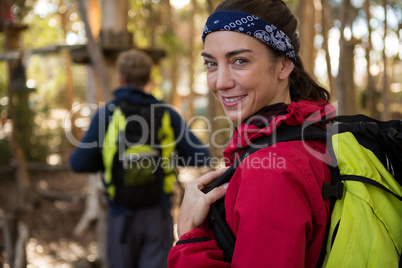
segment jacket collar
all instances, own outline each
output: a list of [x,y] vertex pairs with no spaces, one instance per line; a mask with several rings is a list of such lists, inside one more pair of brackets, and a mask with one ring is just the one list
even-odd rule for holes
[[122,99],[125,99],[129,101],[134,104],[141,103],[141,104],[145,104],[160,103],[160,101],[158,100],[153,96],[144,92],[144,90],[139,88],[133,87],[120,87],[113,92],[115,99],[114,97],[114,102],[117,103]]
[[336,112],[334,107],[329,103],[322,105],[323,101],[311,101],[301,100],[297,102],[292,102],[288,105],[282,104],[277,104],[265,107],[252,116],[243,121],[237,126],[231,139],[227,147],[224,152],[224,157],[227,159],[232,159],[235,154],[240,151],[249,146],[250,142],[263,135],[269,135],[281,125],[284,124],[291,126],[298,126],[302,125],[306,122],[316,122],[325,117],[333,118]]

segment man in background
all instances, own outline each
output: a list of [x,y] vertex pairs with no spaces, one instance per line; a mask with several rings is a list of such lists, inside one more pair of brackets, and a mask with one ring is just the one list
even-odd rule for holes
[[[167,267],[167,257],[173,242],[173,230],[171,212],[171,202],[170,197],[173,190],[174,177],[164,171],[164,191],[163,196],[157,204],[133,208],[125,204],[121,204],[118,199],[108,198],[109,209],[108,218],[108,260],[110,268],[139,267],[156,268]],[[115,115],[116,107],[123,110],[123,106],[139,111],[138,107],[144,107],[150,109],[155,105],[160,106],[164,104],[143,90],[150,80],[150,74],[153,63],[151,58],[146,54],[138,50],[128,50],[119,56],[116,63],[119,77],[119,87],[114,92],[114,99],[104,107],[100,108],[93,117],[88,130],[81,142],[73,153],[70,158],[71,167],[74,172],[90,172],[105,171],[106,177],[109,173],[109,183],[116,181],[117,172],[109,166],[114,163],[106,163],[104,141],[108,131],[110,121]],[[198,166],[208,164],[209,152],[189,129],[182,117],[169,107],[165,107],[163,120],[165,129],[168,121],[170,130],[165,130],[165,134],[174,133],[174,148],[179,159],[188,166]],[[151,131],[158,131],[162,126],[150,128],[150,136],[159,136]],[[97,146],[84,146],[93,143]],[[165,155],[163,147],[160,152]]]

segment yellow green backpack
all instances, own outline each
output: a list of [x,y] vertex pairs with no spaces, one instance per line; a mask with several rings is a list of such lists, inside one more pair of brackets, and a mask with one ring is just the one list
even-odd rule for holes
[[385,122],[376,121],[370,118],[362,116],[350,117],[341,117],[345,123],[331,125],[328,129],[328,147],[333,154],[335,168],[332,177],[332,188],[324,198],[332,197],[336,198],[331,215],[327,242],[324,248],[326,252],[322,267],[401,267],[402,237],[402,136],[401,128],[402,122],[397,120]]
[[[256,151],[279,142],[295,140],[322,140],[326,142],[327,148],[332,157],[332,163],[327,163],[332,169],[331,184],[324,183],[322,191],[323,199],[331,199],[331,214],[325,241],[317,267],[345,267],[349,268],[372,267],[402,267],[402,137],[402,120],[395,120],[383,122],[361,115],[354,116],[339,116],[329,122],[323,119],[320,123],[326,126],[325,130],[309,123],[302,127],[282,126],[278,128],[276,135],[265,136],[253,142],[253,146],[248,149],[226,172],[215,181],[210,190],[230,180],[240,162]],[[231,262],[236,241],[235,237],[225,219],[224,198],[211,205],[209,221],[218,245],[222,249],[226,262]],[[310,148],[312,156],[317,152]]]
[[120,101],[115,109],[112,117],[107,129],[103,144],[102,153],[103,161],[105,169],[103,181],[105,186],[108,199],[118,204],[134,209],[141,207],[152,206],[161,202],[161,198],[172,193],[175,180],[175,169],[172,158],[175,147],[175,142],[174,131],[171,124],[169,111],[160,105],[144,104],[145,105],[134,104],[124,101]]

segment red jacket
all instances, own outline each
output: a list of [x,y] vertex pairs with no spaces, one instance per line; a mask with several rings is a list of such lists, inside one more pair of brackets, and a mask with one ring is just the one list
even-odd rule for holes
[[[318,260],[323,242],[329,211],[329,203],[323,200],[321,193],[322,186],[324,181],[329,181],[330,172],[326,162],[313,156],[308,152],[312,149],[321,153],[322,158],[330,157],[325,153],[325,146],[323,142],[313,142],[292,141],[280,143],[260,150],[248,157],[240,164],[230,182],[226,192],[225,201],[226,219],[236,238],[236,244],[231,265],[223,261],[223,254],[213,237],[213,233],[206,224],[183,235],[178,243],[170,252],[168,259],[169,267],[302,267],[315,267]],[[316,120],[327,114],[334,115],[334,108],[329,104],[323,106],[311,101],[292,102],[287,108],[285,112],[279,110],[270,118],[264,115],[270,122],[268,127],[259,128],[252,124],[241,123],[238,127],[227,148],[224,153],[225,157],[230,159],[242,148],[246,147],[250,141],[261,135],[270,135],[275,128],[283,123],[290,125],[301,125],[307,120]],[[306,143],[310,149],[305,148]]]

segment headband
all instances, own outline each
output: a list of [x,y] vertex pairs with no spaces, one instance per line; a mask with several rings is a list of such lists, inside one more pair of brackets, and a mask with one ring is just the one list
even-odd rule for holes
[[209,33],[222,30],[227,31],[233,31],[246,34],[257,39],[283,54],[295,64],[297,62],[294,49],[288,36],[274,25],[256,16],[241,12],[235,11],[219,11],[210,15],[206,23],[202,37],[203,42],[205,43],[205,38]]

